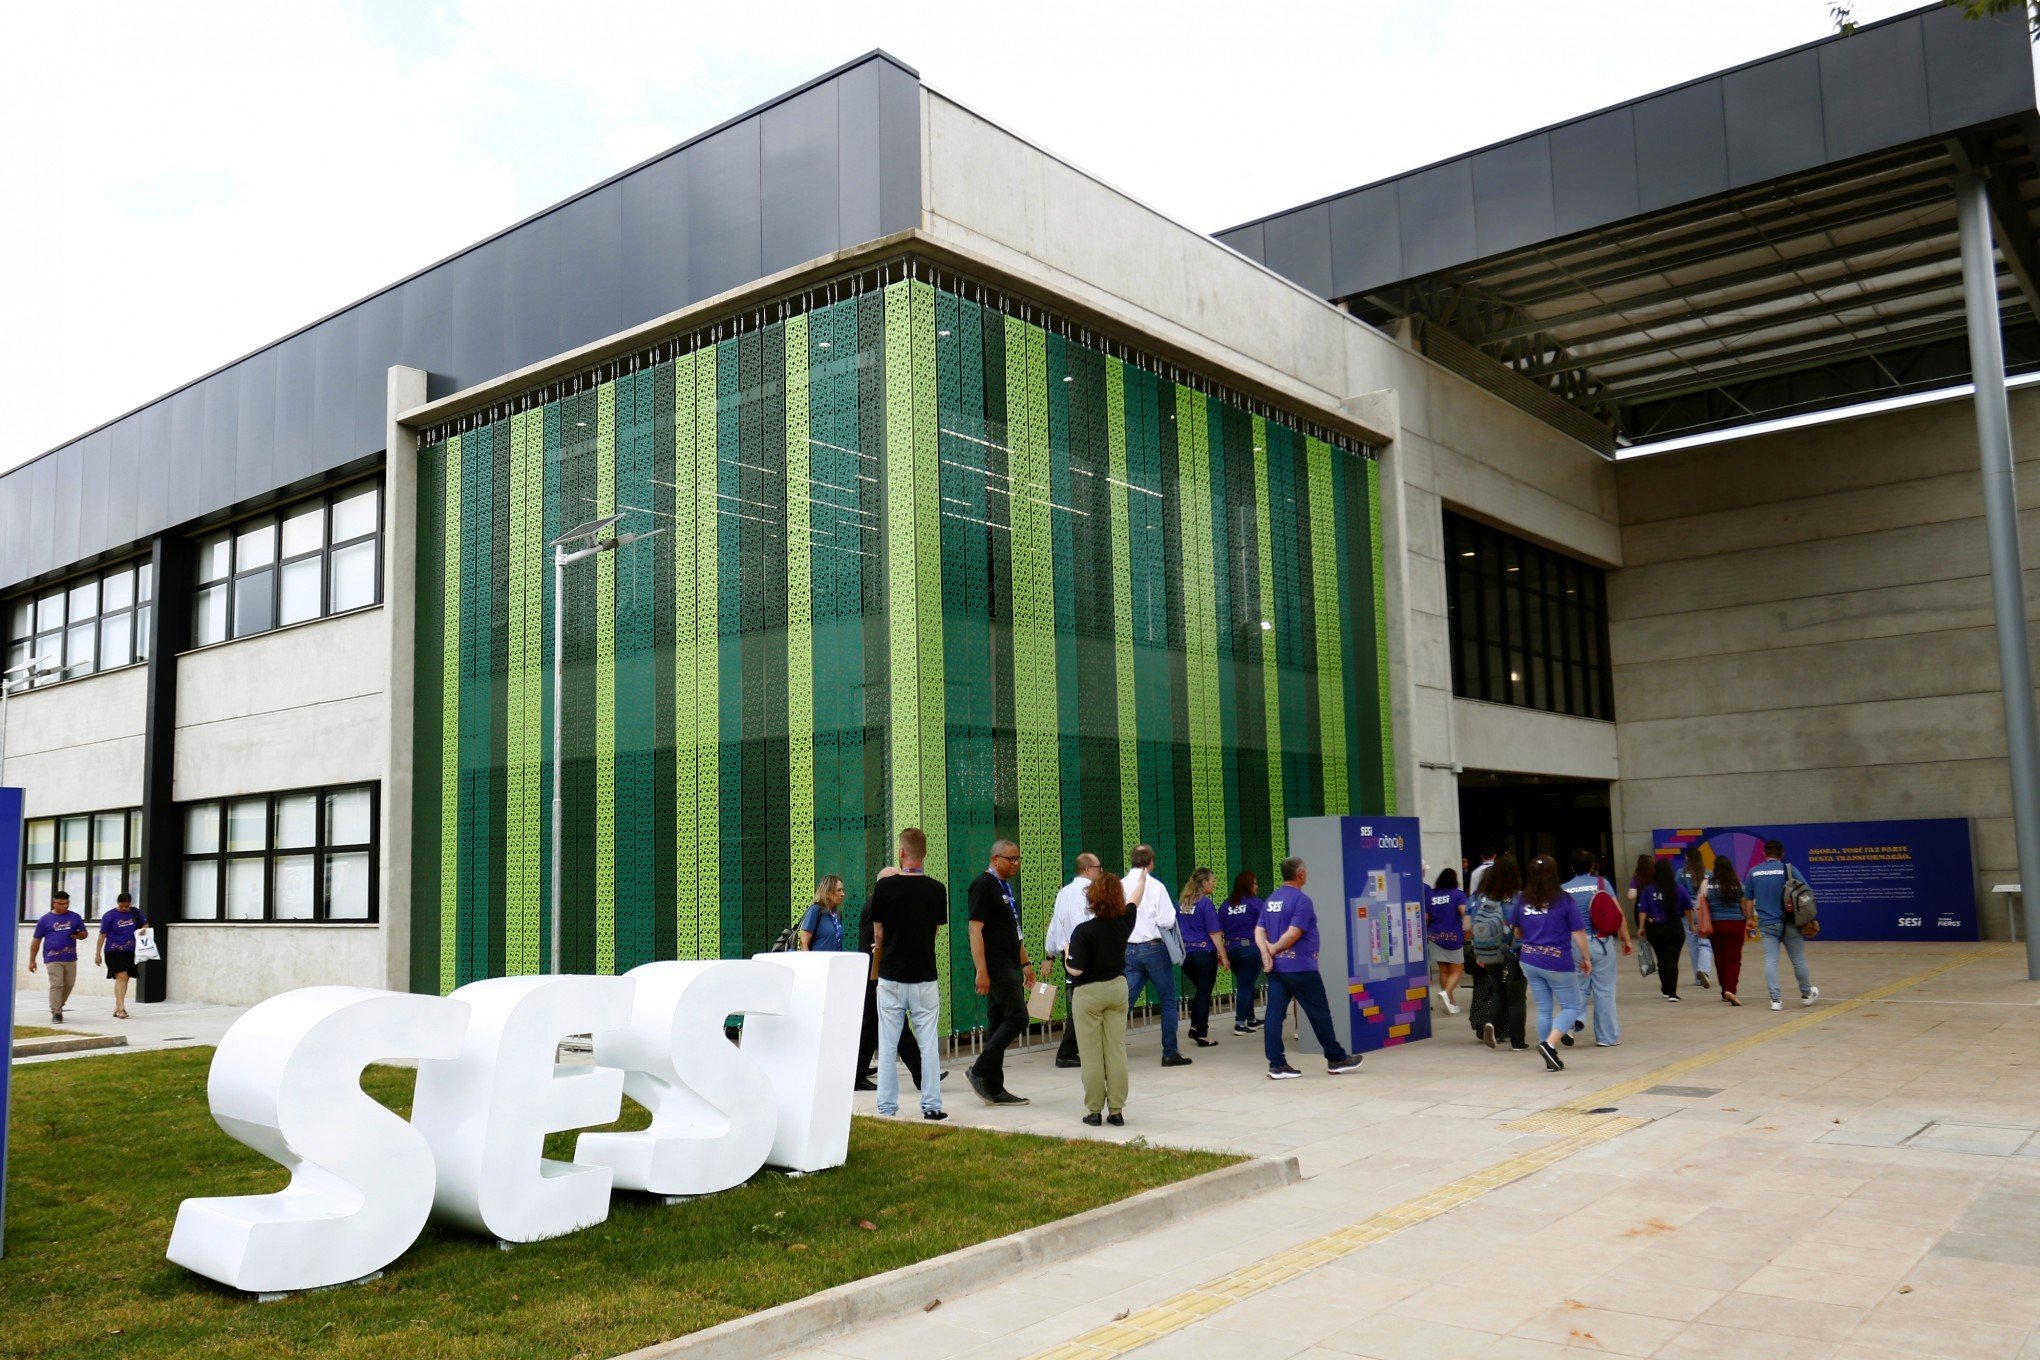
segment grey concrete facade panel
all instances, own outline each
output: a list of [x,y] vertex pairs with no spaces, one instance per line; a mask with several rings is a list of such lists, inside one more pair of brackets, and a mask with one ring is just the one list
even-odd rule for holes
[[1810,51],[1801,51],[1724,74],[1721,84],[1729,182],[1736,187],[1802,171],[1822,163],[1827,155],[1821,107],[1818,54]]
[[[873,54],[622,174],[0,477],[0,526],[23,528],[0,536],[0,589],[74,564],[382,452],[387,369],[398,364],[428,371],[437,397],[620,331],[761,276],[770,239],[773,268],[920,225],[921,166],[918,76],[888,56]],[[134,508],[107,499],[103,481],[115,462],[133,467]]]

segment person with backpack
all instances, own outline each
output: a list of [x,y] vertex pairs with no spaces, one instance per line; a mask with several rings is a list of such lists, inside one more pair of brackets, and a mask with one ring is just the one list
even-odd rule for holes
[[1686,921],[1693,909],[1692,899],[1678,880],[1678,873],[1670,859],[1657,859],[1655,863],[1651,880],[1640,889],[1637,900],[1637,914],[1643,925],[1645,937],[1655,955],[1662,996],[1668,1002],[1678,1002],[1678,962],[1686,937]]
[[845,886],[840,876],[829,874],[821,877],[816,883],[812,902],[806,909],[797,926],[798,949],[803,952],[839,952],[843,949],[841,910],[846,895]]
[[1572,1046],[1572,1029],[1580,1011],[1579,976],[1591,973],[1591,961],[1581,962],[1587,951],[1587,922],[1571,896],[1562,889],[1555,859],[1540,854],[1532,862],[1513,915],[1519,958],[1535,1005],[1539,1052],[1549,1072],[1563,1071],[1564,1064],[1557,1052],[1558,1045]]
[[1704,883],[1701,901],[1695,913],[1702,918],[1714,945],[1721,999],[1726,1004],[1740,1006],[1738,995],[1742,952],[1746,938],[1745,891],[1728,856],[1717,855],[1711,872]]
[[1503,854],[1489,867],[1471,901],[1468,955],[1472,962],[1474,987],[1468,1013],[1473,1034],[1491,1049],[1497,1047],[1497,1033],[1507,1036],[1512,1052],[1528,1051],[1525,1035],[1527,984],[1514,947],[1515,939],[1508,912],[1521,888],[1521,873],[1514,855]]
[[1575,850],[1570,857],[1575,876],[1561,885],[1581,909],[1589,927],[1586,957],[1592,967],[1586,974],[1589,985],[1586,999],[1596,1046],[1609,1048],[1620,1044],[1614,961],[1618,945],[1622,956],[1634,952],[1626,917],[1614,895],[1613,885],[1600,875],[1596,856],[1584,848]]
[[1427,895],[1425,907],[1429,959],[1437,967],[1438,993],[1447,1012],[1455,1015],[1460,1012],[1452,996],[1461,979],[1467,938],[1467,896],[1460,891],[1457,871],[1447,866],[1439,875],[1433,890]]
[[1782,1009],[1777,957],[1781,946],[1789,956],[1804,1006],[1811,1006],[1820,998],[1819,988],[1813,984],[1806,959],[1804,942],[1812,921],[1811,890],[1796,867],[1785,862],[1782,841],[1767,839],[1764,846],[1766,859],[1750,870],[1746,885],[1764,945],[1765,971],[1772,1011]]
[[1711,938],[1700,931],[1697,908],[1707,876],[1700,847],[1697,842],[1686,847],[1683,865],[1679,872],[1679,883],[1696,906],[1696,911],[1687,918],[1685,944],[1692,957],[1695,984],[1704,990],[1711,986],[1710,978],[1717,968]]

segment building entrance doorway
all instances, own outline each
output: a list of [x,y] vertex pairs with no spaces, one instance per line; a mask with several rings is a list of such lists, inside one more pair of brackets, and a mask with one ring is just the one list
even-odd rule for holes
[[1613,861],[1609,782],[1468,769],[1459,778],[1459,812],[1463,853],[1472,864],[1483,847],[1516,855],[1525,866],[1534,855],[1549,854],[1558,860],[1564,876],[1571,876],[1567,858],[1575,848],[1584,847],[1600,855],[1611,879],[1622,877]]

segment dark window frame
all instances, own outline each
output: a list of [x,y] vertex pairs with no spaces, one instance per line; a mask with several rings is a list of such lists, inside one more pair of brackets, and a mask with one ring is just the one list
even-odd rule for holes
[[1443,513],[1447,608],[1453,693],[1458,697],[1603,721],[1614,721],[1604,570],[1595,565],[1448,510]]
[[[147,664],[149,618],[153,607],[153,566],[151,554],[145,553],[111,565],[76,574],[58,582],[9,596],[0,611],[0,668],[9,669],[33,656],[51,655],[43,644],[53,648],[61,668],[53,674],[32,678],[29,688],[40,688]],[[127,660],[111,666],[101,664],[105,624],[118,619],[127,636]],[[119,608],[106,608],[106,583],[125,574],[131,579],[129,603]],[[72,618],[70,603],[72,593],[89,585],[95,589],[94,611]],[[90,659],[72,656],[71,634],[82,626],[91,628]],[[59,617],[52,627],[42,627],[39,612],[45,602],[55,600]],[[16,613],[23,613],[25,628],[16,628]]]
[[[384,580],[386,520],[386,485],[379,474],[341,485],[226,524],[209,527],[196,537],[200,545],[223,538],[227,564],[223,575],[195,580],[192,591],[194,648],[212,646],[380,606],[384,601]],[[335,610],[333,556],[364,543],[374,543],[373,586],[369,601]],[[316,559],[321,564],[318,613],[286,623],[280,622],[283,600],[282,585],[285,567]],[[366,532],[343,540],[334,539],[334,505],[372,489],[375,496],[374,526]],[[317,549],[284,557],[281,526],[315,505],[321,514],[321,544]],[[244,583],[266,575],[270,583],[266,625],[242,630],[237,621],[239,595]],[[223,590],[225,599],[222,636],[200,640],[202,626],[200,601],[208,591]],[[243,535],[266,526],[271,538],[270,558],[260,566],[242,568],[239,540]]]
[[[20,921],[32,925],[49,909],[49,893],[60,887],[72,893],[71,908],[90,923],[100,918],[91,896],[92,876],[97,869],[118,866],[120,878],[116,892],[139,894],[141,850],[140,808],[107,808],[24,819],[24,837],[20,883]],[[62,823],[78,819],[86,821],[86,857],[81,860],[64,856]],[[102,856],[99,841],[100,818],[120,816],[122,831],[121,855]],[[40,860],[31,858],[32,828],[39,823],[51,824],[51,856]],[[52,874],[48,891],[31,897],[29,890],[30,875],[44,870]]]
[[[381,802],[379,781],[335,784],[200,800],[177,804],[180,919],[187,922],[226,925],[372,925],[380,923],[380,884]],[[329,857],[340,854],[366,854],[367,867],[366,915],[333,917],[326,887]],[[276,887],[277,860],[311,857],[317,894],[310,917],[277,916]],[[263,912],[259,918],[227,916],[228,866],[237,861],[258,861],[262,864]],[[333,842],[328,840],[329,800],[333,795],[365,791],[369,797],[367,842]],[[275,843],[278,801],[308,796],[316,799],[314,835],[310,845],[280,847]],[[232,804],[260,799],[263,804],[264,849],[257,851],[230,851],[227,836],[227,809]],[[214,867],[214,899],[210,914],[195,914],[189,901],[182,900],[189,864],[211,861]],[[213,851],[192,852],[188,848],[189,816],[194,811],[210,808],[215,819]]]

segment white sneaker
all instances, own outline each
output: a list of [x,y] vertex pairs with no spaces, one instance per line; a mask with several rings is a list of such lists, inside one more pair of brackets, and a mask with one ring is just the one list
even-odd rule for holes
[[1811,988],[1809,993],[1802,998],[1802,1005],[1808,1007],[1812,1006],[1819,999],[1820,993],[1820,989],[1816,986]]
[[1452,1015],[1457,1015],[1461,1013],[1460,1008],[1456,1006],[1449,995],[1442,995],[1443,1003],[1447,1012]]
[[1769,1004],[1771,1011],[1782,1011],[1782,1001],[1773,999]]

